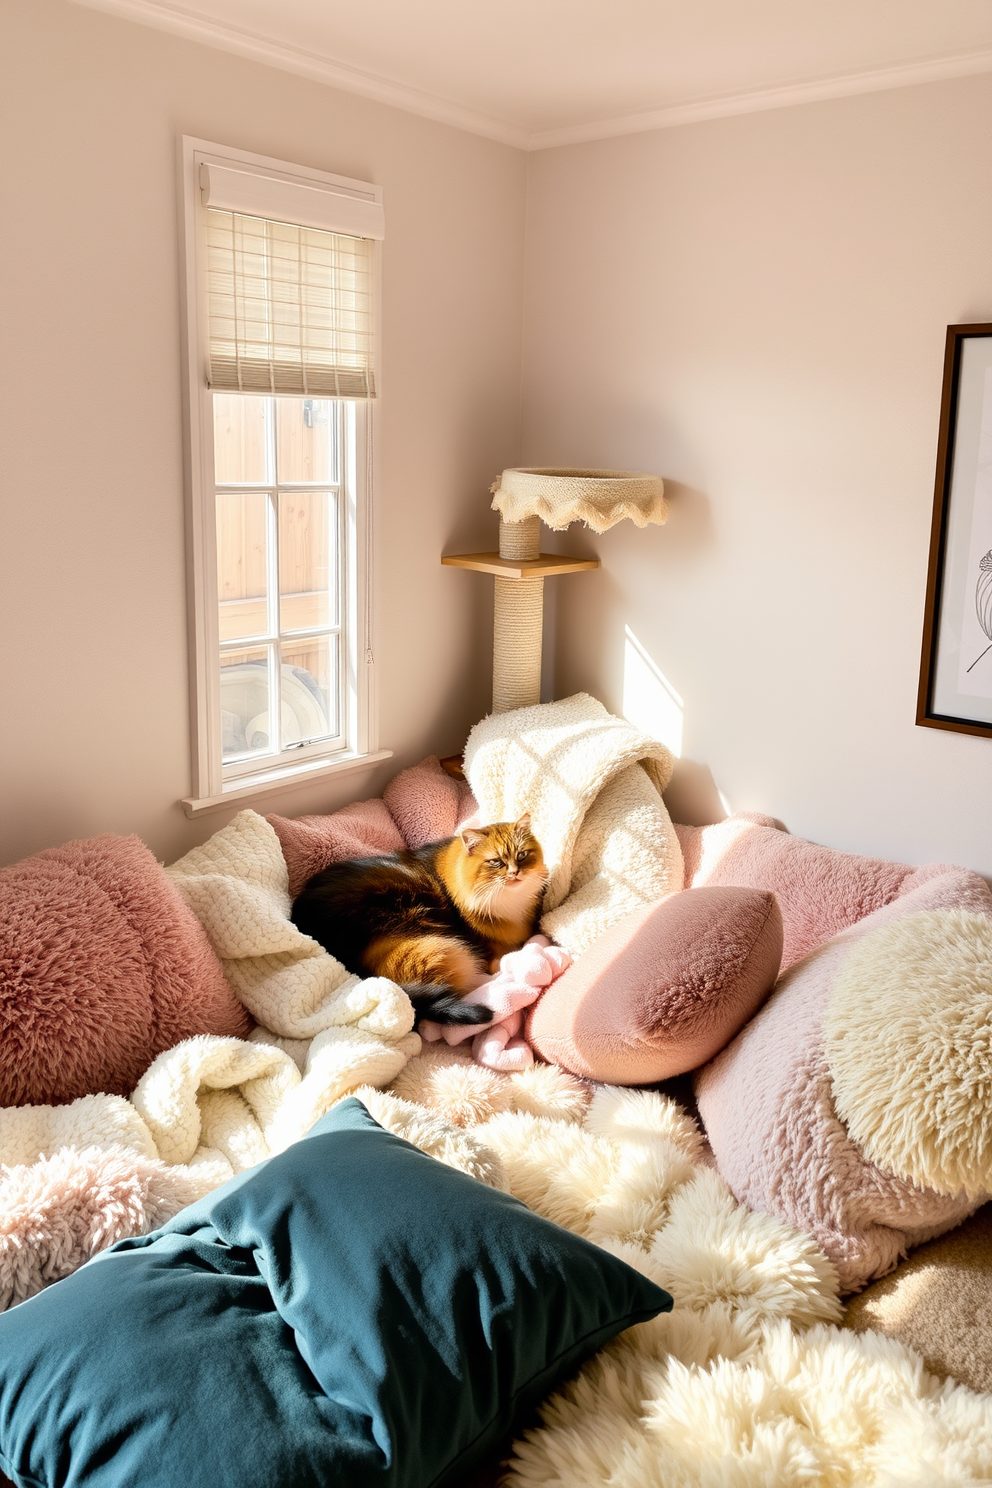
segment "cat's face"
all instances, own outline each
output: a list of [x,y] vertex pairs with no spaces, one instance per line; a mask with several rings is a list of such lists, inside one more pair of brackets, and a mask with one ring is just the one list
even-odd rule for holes
[[459,834],[465,850],[465,877],[471,880],[473,897],[479,912],[489,912],[500,899],[505,909],[507,894],[514,900],[533,901],[542,889],[548,876],[540,844],[530,831],[530,814],[525,814],[514,823],[502,822],[479,828],[466,828]]

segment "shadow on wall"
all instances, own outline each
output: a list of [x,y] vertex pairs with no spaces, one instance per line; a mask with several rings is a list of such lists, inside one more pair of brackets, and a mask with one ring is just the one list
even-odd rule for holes
[[[676,768],[664,799],[674,820],[699,827],[724,820],[731,812],[707,765],[682,757],[684,702],[635,630],[620,617],[630,618],[632,596],[648,596],[649,609],[641,618],[651,619],[660,585],[669,599],[670,613],[680,614],[688,603],[698,564],[715,543],[711,504],[703,490],[665,476],[665,489],[670,505],[669,521],[662,527],[638,528],[624,521],[597,538],[579,523],[562,533],[542,532],[542,549],[583,557],[599,557],[603,566],[594,574],[583,574],[545,587],[543,700],[587,690],[639,728],[664,742],[676,756]],[[659,462],[648,458],[640,468],[658,468]],[[609,460],[589,458],[590,469]]]
[[625,719],[643,732],[665,744],[678,759],[682,753],[684,702],[631,629],[625,626],[622,691],[622,711]]
[[666,478],[664,484],[670,511],[669,518],[664,527],[666,560],[675,567],[690,564],[715,545],[715,534],[711,504],[705,493],[687,484]]
[[683,824],[697,826],[710,825],[725,819],[730,813],[708,766],[682,757],[684,701],[630,628],[625,626],[622,691],[622,715],[629,723],[665,744],[676,757],[675,771],[664,798],[672,819]]
[[[707,765],[682,756],[684,703],[628,624],[625,628],[623,679],[623,716],[667,744],[676,757],[675,770],[664,799],[672,819],[685,825],[706,826],[724,820],[731,812]],[[666,478],[665,487],[671,514],[662,532],[658,552],[671,579],[684,577],[699,557],[714,545],[714,531],[710,501],[705,493],[687,484]]]
[[61,844],[67,840],[86,837],[109,828],[103,823],[95,823],[92,810],[70,792],[59,792],[57,784],[36,793],[28,789],[22,790],[15,801],[5,808],[0,826],[0,866],[9,865],[28,853]]
[[679,758],[676,762],[672,778],[664,794],[665,804],[673,821],[683,825],[700,827],[713,825],[726,819],[730,813],[725,799],[718,788],[708,765],[696,761]]

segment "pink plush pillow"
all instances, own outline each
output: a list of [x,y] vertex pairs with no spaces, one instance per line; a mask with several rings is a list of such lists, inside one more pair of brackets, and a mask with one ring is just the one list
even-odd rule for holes
[[782,912],[784,939],[782,965],[784,971],[818,945],[893,900],[914,870],[908,866],[820,846],[779,828],[772,817],[741,812],[717,824],[703,828],[677,827],[685,864],[685,886],[734,885],[767,890],[775,894]]
[[202,928],[149,850],[136,838],[108,834],[45,851],[0,871],[0,1106],[66,1102],[91,1093],[129,1094],[151,1061],[161,1052],[195,1034],[247,1037],[253,1022],[231,989]]
[[958,1224],[980,1201],[923,1189],[872,1164],[849,1136],[836,1111],[825,1045],[824,1021],[832,989],[852,947],[873,930],[920,910],[962,909],[992,917],[992,893],[977,873],[935,865],[910,871],[897,898],[819,948],[784,974],[769,1001],[723,1051],[694,1077],[696,1100],[719,1170],[740,1202],[757,1211],[771,1214],[814,1236],[838,1269],[842,1291],[852,1291],[890,1270],[906,1250]]
[[782,947],[782,921],[775,898],[771,893],[728,886],[687,890],[632,914],[602,935],[548,990],[534,1006],[527,1022],[527,1038],[541,1057],[580,1076],[622,1085],[649,1084],[691,1070],[714,1056],[750,1018],[770,991],[778,972]]

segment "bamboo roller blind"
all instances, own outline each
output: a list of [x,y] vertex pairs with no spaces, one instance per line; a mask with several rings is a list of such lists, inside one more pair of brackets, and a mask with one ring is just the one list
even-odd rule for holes
[[367,399],[375,397],[372,357],[372,243],[368,239],[283,223],[210,207],[206,212],[207,234],[209,353],[208,385],[212,391],[332,398]]

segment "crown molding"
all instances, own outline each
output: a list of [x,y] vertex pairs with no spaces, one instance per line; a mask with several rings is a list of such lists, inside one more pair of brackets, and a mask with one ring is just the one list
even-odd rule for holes
[[471,110],[398,82],[229,24],[208,20],[167,0],[70,0],[75,4],[101,11],[233,53],[522,150],[535,151],[891,89],[992,72],[992,50],[962,54],[702,100],[534,132],[510,122]]
[[108,13],[296,74],[346,91],[519,149],[528,149],[529,132],[510,123],[454,104],[395,81],[348,66],[327,57],[234,26],[209,20],[162,0],[70,0],[75,4]]
[[895,65],[891,67],[688,103],[534,133],[529,136],[527,148],[534,151],[775,109],[992,72],[992,50],[952,56],[921,63]]

